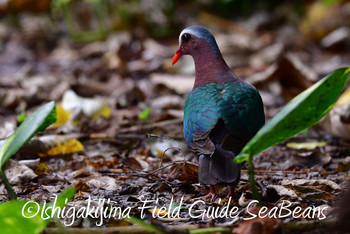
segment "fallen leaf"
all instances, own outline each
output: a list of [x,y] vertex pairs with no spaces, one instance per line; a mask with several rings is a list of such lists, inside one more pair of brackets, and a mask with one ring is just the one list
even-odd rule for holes
[[338,28],[330,33],[325,37],[321,40],[321,45],[326,49],[336,51],[344,51],[350,41],[349,39],[350,35],[350,31],[347,27],[343,26],[339,28]]
[[70,90],[67,90],[63,96],[62,101],[62,105],[63,109],[67,111],[72,115],[71,119],[78,119],[79,115],[80,114],[84,114],[84,115],[93,119],[100,117],[108,118],[111,114],[111,110],[107,104],[102,100],[104,99],[96,98],[84,98],[77,95],[74,91]]
[[[267,69],[263,72],[254,74],[246,79],[247,82],[251,84],[260,89],[264,89],[270,90],[273,94],[277,96],[282,95],[287,102],[292,99],[297,95],[312,85],[313,82],[317,80],[317,75],[312,69],[307,66],[295,55],[291,53],[288,53],[283,55],[277,63],[272,65]],[[278,86],[274,85],[276,80],[278,82]]]
[[162,216],[168,215],[168,212],[165,210],[158,208],[154,208],[156,209],[149,209],[148,211],[155,214]]
[[85,182],[81,180],[79,180],[77,184],[74,185],[75,189],[78,191],[86,192],[90,190],[90,189],[89,185]]
[[25,147],[25,150],[29,151],[31,146],[34,149],[39,149],[39,151],[37,152],[40,157],[50,157],[59,155],[70,154],[76,153],[84,150],[84,146],[81,143],[81,142],[76,139],[63,135],[45,135],[47,136],[42,136],[38,138],[31,140],[29,144]]
[[16,125],[12,122],[8,121],[6,121],[0,124],[0,139],[4,139],[8,137],[13,133],[14,133],[16,129]]
[[336,136],[341,137],[346,139],[350,139],[350,88],[347,88],[345,92],[341,95],[333,108],[322,120],[319,124],[323,128],[330,133]]
[[[191,75],[186,76],[182,75],[171,75],[167,74],[153,73],[150,78],[153,83],[156,84],[163,84],[168,87],[174,89],[178,93],[182,94],[187,93],[191,91],[193,87],[193,76]],[[173,81],[176,80],[176,82]]]
[[7,177],[11,185],[19,185],[23,183],[32,181],[35,178],[39,176],[34,173],[34,171],[25,165],[17,162],[17,161],[10,159],[9,159],[4,166],[4,170]]
[[[276,218],[270,218],[266,217],[261,219],[258,215],[256,218],[248,220],[244,220],[240,223],[238,227],[233,229],[232,233],[237,234],[270,234],[277,233],[279,224]],[[256,214],[257,215],[262,208],[260,207],[252,207],[254,208],[249,208],[249,212],[252,214]]]
[[105,176],[101,176],[90,180],[85,183],[91,188],[95,188],[109,190],[119,190],[120,188],[119,184],[118,186],[115,179],[110,177]]
[[284,162],[286,168],[288,168],[294,166],[300,166],[306,168],[310,168],[317,167],[317,166],[321,167],[330,163],[332,159],[330,155],[326,152],[320,150],[320,149],[317,148],[312,151],[302,152],[291,152],[292,157],[288,161]]
[[35,169],[39,163],[40,161],[40,160],[38,157],[37,159],[23,160],[17,161],[22,164],[23,164],[32,169],[35,170]]
[[274,189],[277,193],[278,195],[282,197],[284,196],[296,199],[300,199],[296,193],[292,190],[282,185],[269,185],[268,184],[267,189]]
[[32,139],[28,144],[23,147],[22,151],[31,154],[31,155],[36,154],[42,157],[50,157],[60,155],[71,154],[79,152],[84,150],[82,143],[76,139],[70,137],[65,135],[47,135]]
[[297,179],[293,180],[282,180],[281,183],[283,185],[302,186],[313,186],[317,187],[318,186],[324,186],[328,187],[328,190],[326,191],[340,191],[341,189],[341,187],[336,183],[330,180],[326,179],[309,180],[305,179]]
[[175,154],[178,150],[177,148],[182,149],[183,149],[183,144],[179,142],[170,140],[161,140],[154,142],[151,147],[151,151],[152,155],[160,157],[164,156],[167,156]]
[[50,10],[51,2],[50,0],[44,0],[40,1],[32,0],[5,0],[0,3],[0,12],[5,13],[9,13],[20,12],[24,11],[25,12],[46,12]]
[[339,9],[342,6],[338,4],[325,4],[324,1],[315,1],[309,8],[306,15],[302,21],[300,25],[300,30],[303,34],[312,39],[319,39],[325,36],[337,26],[342,19]]
[[34,174],[40,175],[40,176],[45,174],[49,172],[49,168],[47,166],[44,162],[39,162],[34,171],[36,173]]
[[304,149],[309,150],[313,150],[319,147],[323,147],[327,145],[327,142],[305,142],[299,143],[293,142],[289,142],[288,144],[287,142],[287,147],[298,150]]
[[168,179],[171,180],[179,180],[185,183],[194,181],[198,181],[198,166],[186,163],[181,163],[183,164],[177,164],[171,167],[170,172],[168,175]]
[[71,114],[71,113],[67,111],[63,108],[62,104],[58,104],[56,108],[57,114],[57,120],[53,125],[53,126],[58,128],[62,126],[68,122],[70,118]]

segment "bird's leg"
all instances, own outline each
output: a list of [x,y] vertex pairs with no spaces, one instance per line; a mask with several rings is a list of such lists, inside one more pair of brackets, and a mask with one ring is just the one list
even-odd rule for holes
[[203,199],[207,199],[207,198],[211,197],[211,201],[212,201],[214,200],[216,196],[215,185],[210,185],[210,191],[207,195],[203,197]]
[[235,194],[235,187],[233,186],[229,186],[229,190],[228,193],[227,198],[233,197]]

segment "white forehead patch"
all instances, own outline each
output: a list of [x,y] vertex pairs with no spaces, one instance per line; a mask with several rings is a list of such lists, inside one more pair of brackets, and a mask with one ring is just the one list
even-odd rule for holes
[[196,36],[198,38],[205,38],[204,35],[203,35],[197,30],[193,30],[190,28],[185,28],[181,33],[179,37],[179,45],[181,45],[181,39],[183,34],[188,33],[188,34]]

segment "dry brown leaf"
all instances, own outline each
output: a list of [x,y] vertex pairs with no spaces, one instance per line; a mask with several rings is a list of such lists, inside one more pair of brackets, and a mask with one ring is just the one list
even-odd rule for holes
[[33,0],[5,0],[0,3],[0,12],[4,13],[23,12],[21,11],[28,12],[46,12],[50,10],[51,2],[51,0],[39,0],[41,1]]
[[11,159],[10,159],[5,163],[4,168],[4,170],[7,177],[11,185],[18,185],[27,182],[31,181],[35,178],[39,176],[34,173],[34,171],[25,165]]
[[285,161],[287,167],[298,166],[305,167],[303,168],[308,168],[321,167],[330,163],[332,159],[330,155],[326,152],[320,150],[320,149],[316,148],[316,149],[312,151],[302,152],[291,152],[292,158],[286,162]]
[[40,176],[45,174],[49,172],[49,168],[47,167],[46,163],[42,162],[39,162],[34,171],[37,175],[41,175]]
[[168,177],[169,180],[179,180],[186,183],[187,182],[197,181],[198,179],[198,166],[193,165],[191,164],[183,163],[181,164],[177,164],[171,167]]
[[128,167],[133,169],[140,170],[140,171],[144,169],[138,160],[133,157],[129,157],[125,159],[124,164]]
[[86,192],[90,190],[90,189],[89,185],[85,182],[81,180],[79,180],[77,184],[74,185],[75,189],[78,191]]
[[284,196],[296,199],[300,199],[296,193],[292,190],[284,186],[280,185],[269,185],[268,184],[267,189],[274,189],[277,193],[278,195],[282,197]]
[[22,151],[31,155],[38,155],[41,157],[49,157],[61,155],[70,154],[82,151],[84,148],[81,142],[76,139],[70,137],[65,135],[47,135],[36,138],[32,139],[28,144],[23,147]]
[[[277,233],[277,231],[279,224],[277,220],[278,219],[265,217],[266,218],[255,217],[257,218],[242,221],[237,228],[233,229],[233,233],[236,234],[270,234]],[[249,208],[249,212],[253,214],[258,214],[260,209],[262,208],[259,207],[255,207],[253,208]]]
[[91,188],[95,188],[109,190],[119,190],[120,188],[121,187],[117,184],[115,179],[110,177],[104,176],[100,176],[102,177],[97,177],[86,182],[87,185]]
[[[276,95],[283,95],[284,99],[288,101],[292,99],[297,95],[312,85],[313,81],[317,79],[316,73],[302,62],[296,55],[289,53],[283,55],[277,64],[274,64],[264,72],[255,74],[247,78],[246,81],[251,84],[258,88],[262,89],[266,88],[272,92]],[[279,87],[272,86],[274,83],[274,81],[278,81]]]
[[293,180],[282,180],[281,183],[283,185],[302,186],[313,186],[315,187],[324,185],[329,189],[324,189],[322,190],[333,191],[340,191],[341,189],[341,187],[336,183],[330,180],[324,179],[311,180],[303,179],[297,179]]

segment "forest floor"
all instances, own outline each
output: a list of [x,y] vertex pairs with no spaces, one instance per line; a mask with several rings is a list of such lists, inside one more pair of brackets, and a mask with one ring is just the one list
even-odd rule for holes
[[[242,179],[237,186],[232,199],[226,198],[227,188],[218,185],[218,198],[212,201],[200,199],[209,192],[208,186],[199,184],[197,178],[197,157],[187,149],[183,139],[182,123],[184,101],[194,82],[194,66],[190,57],[184,56],[175,66],[171,66],[171,58],[177,49],[178,37],[159,40],[148,37],[141,27],[134,30],[111,33],[106,40],[87,43],[74,43],[65,35],[52,33],[46,25],[49,21],[48,17],[22,14],[19,18],[23,28],[9,28],[5,19],[0,24],[0,140],[7,137],[18,127],[17,116],[24,110],[29,114],[48,101],[55,100],[60,121],[39,134],[7,163],[6,171],[19,199],[31,199],[37,201],[50,201],[67,187],[75,186],[78,191],[68,207],[79,207],[86,206],[90,198],[92,206],[100,207],[113,206],[149,222],[168,231],[212,227],[229,227],[239,234],[256,227],[266,233],[323,230],[326,225],[333,222],[342,209],[338,206],[349,179],[350,157],[350,131],[346,121],[342,121],[345,104],[336,106],[321,123],[294,137],[263,152],[254,158],[255,174],[266,210],[273,217],[267,218],[243,219],[257,213],[249,186],[247,165],[242,166]],[[200,22],[212,31],[227,63],[234,69],[235,73],[256,87],[262,95],[267,121],[273,116],[292,98],[335,69],[350,64],[349,39],[341,35],[349,31],[349,27],[330,20],[307,26],[278,25],[270,29],[277,19],[266,16],[257,16],[246,22],[233,23],[205,13]],[[123,231],[133,233],[141,230],[133,227],[128,229],[130,222],[114,217],[102,220],[102,232]],[[75,219],[69,227],[90,228],[98,226],[99,220],[88,217]],[[237,208],[235,217],[221,216],[211,212],[220,211],[227,206]],[[288,209],[302,208],[294,215],[283,215],[287,210],[277,214],[283,205],[288,205]],[[0,201],[8,200],[5,187],[0,185]],[[314,31],[321,28],[327,32],[321,35]],[[49,227],[48,233],[58,231]],[[154,209],[164,207],[167,211]],[[97,199],[106,199],[101,204]]]

